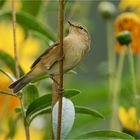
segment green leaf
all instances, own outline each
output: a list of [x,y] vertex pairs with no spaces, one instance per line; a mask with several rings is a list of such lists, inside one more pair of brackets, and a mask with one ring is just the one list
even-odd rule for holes
[[77,74],[77,72],[73,70],[70,70],[66,73],[69,74]]
[[17,107],[14,109],[16,113],[21,113],[22,111],[23,110],[19,107]]
[[[50,106],[51,106],[52,98],[52,94],[48,94],[43,96],[42,96],[34,101],[34,102],[30,104],[27,110],[26,115],[26,119],[25,119],[27,123],[27,124],[31,124],[30,123],[35,116],[37,115],[35,114],[39,114],[40,111],[42,114],[43,110],[44,110]],[[80,91],[73,89],[68,89],[64,91],[64,97],[69,98],[70,98],[79,94],[80,92]]]
[[23,91],[26,102],[27,107],[28,106],[35,100],[39,97],[39,93],[38,90],[35,85],[31,84],[28,84],[24,89]]
[[[53,36],[52,30],[51,32],[48,28],[44,27],[46,26],[44,25],[36,19],[36,18],[29,14],[24,12],[17,12],[16,14],[17,22],[24,28],[30,30],[37,31],[41,33],[51,40],[54,41],[55,41],[56,38],[54,34]],[[7,18],[11,20],[12,18],[12,14],[10,12],[6,12],[8,13],[5,13],[1,15],[0,14],[0,19]]]
[[123,139],[130,140],[135,140],[132,136],[125,133],[111,130],[96,130],[98,131],[93,131],[85,134],[79,135],[81,136],[76,137],[76,139],[93,138],[99,139],[100,138],[110,138],[117,139],[121,139],[125,140]]
[[21,10],[30,14],[34,16],[36,16],[38,13],[40,9],[42,2],[42,0],[37,0],[31,1],[33,0],[28,1],[26,0],[22,0],[22,9]]
[[11,80],[14,82],[15,80],[16,82],[16,78],[14,77],[9,73],[2,69],[0,69],[0,73],[1,72],[5,75]]
[[46,75],[42,75],[37,77],[32,80],[32,83],[34,83],[44,79],[49,78],[48,74],[44,74]]
[[[88,115],[92,115],[94,117],[100,118],[104,119],[103,115],[98,112],[98,111],[85,107],[79,106],[75,106],[75,112],[78,113]],[[51,112],[51,107],[50,106],[45,108],[41,110],[40,110],[31,116],[30,121],[30,122],[37,116],[42,114],[46,114]]]
[[9,139],[13,139],[14,135],[15,136],[17,129],[17,120],[10,117],[8,120],[8,130],[9,128],[8,133],[6,137],[7,139],[11,138]]
[[[13,73],[15,75],[16,75],[15,64],[15,62],[12,56],[11,56],[5,52],[1,50],[0,51],[0,61],[6,65]],[[20,70],[20,74],[21,76],[24,75],[24,72],[21,67],[19,67]]]
[[5,1],[6,0],[0,0],[0,8],[4,5]]
[[6,91],[1,91],[0,89],[0,94],[3,94],[12,96],[17,97],[16,95]]
[[90,115],[94,116],[95,117],[104,119],[104,116],[97,111],[93,109],[87,108],[89,107],[79,106],[75,106],[75,109],[76,113],[86,114],[87,116],[87,114]]

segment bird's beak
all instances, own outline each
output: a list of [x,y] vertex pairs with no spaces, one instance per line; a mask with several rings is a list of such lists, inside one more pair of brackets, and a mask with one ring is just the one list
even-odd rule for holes
[[68,22],[70,26],[74,26],[74,24],[68,20],[67,22]]

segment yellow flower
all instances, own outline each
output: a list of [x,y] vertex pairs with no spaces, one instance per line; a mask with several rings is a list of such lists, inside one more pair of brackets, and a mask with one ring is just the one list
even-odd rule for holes
[[[33,126],[30,126],[30,140],[43,140],[44,132],[42,128],[40,129],[37,128]],[[20,120],[17,124],[17,126],[16,135],[11,139],[9,140],[26,140],[24,126],[23,125],[23,121]],[[0,132],[0,140],[5,140],[6,138],[5,132],[6,134],[10,133],[8,131],[8,127],[6,122],[4,122],[4,126],[5,130],[4,128],[5,133]]]
[[[26,39],[25,37],[24,30],[17,24],[16,32],[17,34],[17,47],[19,59],[19,62],[24,71],[27,72],[30,68],[31,64],[33,63],[34,59],[39,52],[41,48],[41,44],[40,44],[39,40],[38,40],[30,34],[29,35]],[[18,98],[14,97],[8,97],[10,96],[0,94],[0,113],[1,127],[2,130],[7,131],[7,128],[5,128],[6,122],[8,117],[14,115],[15,117],[14,108],[18,106],[19,106],[19,102]],[[3,22],[0,22],[0,35],[1,33],[0,40],[0,50],[2,50],[9,54],[9,55],[14,56],[13,47],[13,36],[12,23],[9,23],[5,21],[1,21]],[[1,73],[0,74],[0,90],[9,91],[8,86],[11,82],[6,76]],[[17,140],[22,138],[25,139],[24,136],[24,129],[22,128],[21,130],[21,127],[15,138]],[[34,137],[31,139],[37,139],[39,140],[38,134],[34,129],[30,130],[33,131],[32,137]],[[3,64],[2,63],[1,67],[10,73],[12,72]],[[0,139],[4,139],[2,137],[6,134],[4,133],[0,135]],[[23,124],[24,123],[20,124],[23,125]]]
[[[140,17],[138,16],[134,13],[130,12],[125,12],[127,13],[124,13],[118,16],[115,21],[115,36],[117,36],[119,32],[126,31],[126,30],[130,32],[131,32],[132,36],[132,41],[131,46],[133,53],[139,53],[140,55],[140,38],[139,40],[140,34]],[[121,51],[123,47],[122,47],[117,41],[115,45],[116,51],[116,52],[120,53],[120,51]]]
[[134,132],[136,132],[140,130],[140,119],[138,118],[137,117],[136,113],[137,115],[136,108],[134,107],[130,107],[128,110],[128,111],[123,107],[121,106],[119,109],[119,118],[121,123],[123,127]]
[[140,15],[140,0],[121,0],[119,4],[119,8],[122,12],[123,11],[126,9],[132,9],[133,11],[134,12]]

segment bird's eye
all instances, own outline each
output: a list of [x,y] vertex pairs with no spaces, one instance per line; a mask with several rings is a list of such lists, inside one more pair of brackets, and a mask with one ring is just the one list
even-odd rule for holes
[[84,28],[81,26],[78,27],[82,30]]

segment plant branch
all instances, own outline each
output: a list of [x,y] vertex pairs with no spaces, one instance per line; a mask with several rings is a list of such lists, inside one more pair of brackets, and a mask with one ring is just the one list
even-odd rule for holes
[[115,51],[114,44],[113,31],[113,27],[112,23],[113,23],[112,19],[106,21],[107,35],[107,43],[108,57],[108,65],[109,79],[109,91],[110,95],[112,95],[113,89],[114,73],[115,75],[116,60]]
[[19,76],[19,68],[18,57],[17,52],[16,39],[16,13],[15,4],[15,0],[12,0],[12,16],[13,30],[13,36],[14,46],[14,50],[15,64],[16,74],[16,78],[19,78],[20,74]]
[[129,52],[128,57],[129,57],[130,69],[132,80],[133,91],[136,98],[137,94],[137,90],[136,83],[135,71],[134,66],[135,68],[134,63],[133,56],[132,52],[131,47],[132,46],[128,45]]
[[53,80],[52,91],[53,89],[52,95],[52,99],[51,112],[51,119],[50,132],[50,140],[53,140],[54,139],[53,128],[52,126],[53,122],[52,123],[53,119],[53,115],[52,112],[54,106],[57,101],[58,97],[58,88],[59,88],[57,83],[55,81],[58,81],[59,77],[57,75],[52,78],[56,80],[54,81]]
[[[12,0],[12,17],[13,21],[12,19],[13,27],[13,35],[14,49],[15,64],[16,74],[16,75],[17,80],[20,76],[19,72],[19,68],[18,57],[17,52],[16,37],[16,11],[15,6],[16,8],[15,4],[16,4],[15,0]],[[23,105],[22,93],[20,93],[18,97],[20,101],[20,105],[22,110],[22,116],[24,120],[26,116],[26,114],[24,104]],[[30,138],[29,127],[24,123],[25,132],[26,138],[26,140],[30,140]]]
[[111,126],[112,129],[119,129],[119,124],[117,115],[118,109],[118,95],[120,91],[121,87],[121,81],[123,68],[125,55],[125,48],[123,48],[123,50],[121,52],[120,57],[119,55],[118,67],[115,79],[114,86],[112,101],[112,106],[113,110],[112,111]]
[[60,6],[59,17],[59,30],[60,46],[60,57],[62,58],[59,63],[60,78],[59,81],[60,79],[59,84],[59,90],[58,94],[59,93],[58,97],[59,101],[58,112],[58,120],[57,135],[57,140],[60,140],[61,138],[61,128],[62,112],[62,106],[63,90],[63,55],[64,57],[63,52],[63,46],[64,30],[64,8],[65,0],[59,0],[59,5],[60,3],[59,8]]

